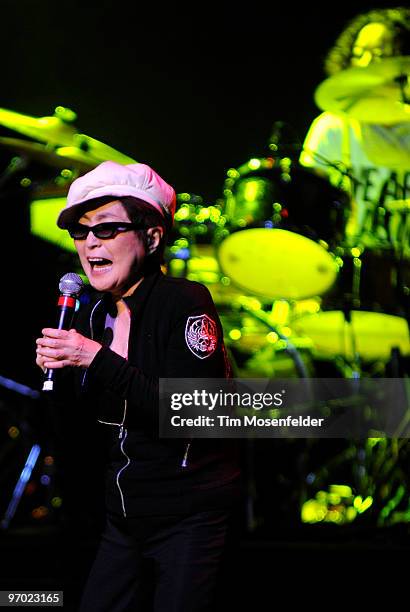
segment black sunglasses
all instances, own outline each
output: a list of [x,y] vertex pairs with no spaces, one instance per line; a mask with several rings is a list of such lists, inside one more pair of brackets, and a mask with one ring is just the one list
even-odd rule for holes
[[133,223],[121,222],[106,222],[90,226],[79,223],[71,225],[67,229],[71,237],[76,240],[82,240],[86,239],[90,231],[99,239],[110,239],[116,236],[117,234],[133,230],[144,229],[141,225]]

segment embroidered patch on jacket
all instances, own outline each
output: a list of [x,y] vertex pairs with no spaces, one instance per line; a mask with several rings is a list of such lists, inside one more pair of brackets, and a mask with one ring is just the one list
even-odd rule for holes
[[185,330],[185,338],[187,346],[196,357],[203,359],[208,357],[213,354],[217,346],[217,327],[215,321],[205,314],[188,317]]

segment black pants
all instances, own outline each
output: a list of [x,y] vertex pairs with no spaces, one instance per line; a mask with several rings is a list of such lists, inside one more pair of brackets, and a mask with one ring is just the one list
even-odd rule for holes
[[186,516],[169,516],[141,517],[129,519],[108,518],[99,549],[84,591],[80,608],[81,612],[210,612],[214,610],[214,600],[217,580],[224,548],[228,522],[228,513],[221,511],[208,511]]

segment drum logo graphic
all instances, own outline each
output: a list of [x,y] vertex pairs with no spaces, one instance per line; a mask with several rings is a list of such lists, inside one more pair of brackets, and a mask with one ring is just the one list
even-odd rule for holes
[[197,357],[201,359],[205,359],[214,353],[217,345],[217,330],[216,323],[206,314],[188,317],[186,325],[185,336],[186,343],[191,352]]

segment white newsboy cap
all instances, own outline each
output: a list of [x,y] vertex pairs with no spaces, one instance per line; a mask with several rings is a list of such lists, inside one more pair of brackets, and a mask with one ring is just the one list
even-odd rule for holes
[[109,196],[118,197],[132,196],[149,204],[161,213],[167,222],[172,225],[176,204],[176,197],[175,190],[167,183],[149,166],[141,163],[122,165],[112,161],[105,161],[89,172],[75,180],[71,185],[68,193],[65,207],[60,213],[57,220],[58,227],[65,229],[72,223],[78,220],[80,212],[86,209],[84,205],[88,202]]

